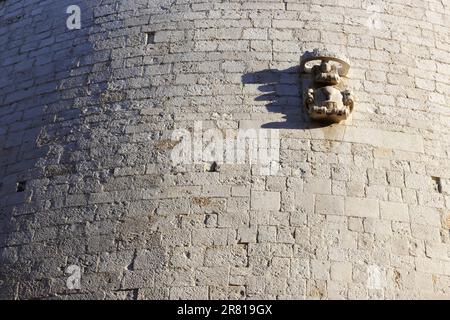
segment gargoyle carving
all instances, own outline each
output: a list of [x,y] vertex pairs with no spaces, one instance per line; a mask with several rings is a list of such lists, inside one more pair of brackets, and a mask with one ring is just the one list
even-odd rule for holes
[[304,104],[309,115],[312,119],[324,122],[333,122],[337,123],[347,119],[352,111],[354,104],[354,98],[352,92],[346,88],[346,78],[350,66],[348,62],[328,52],[315,50],[312,52],[307,52],[302,56],[300,70],[303,82],[304,92]]

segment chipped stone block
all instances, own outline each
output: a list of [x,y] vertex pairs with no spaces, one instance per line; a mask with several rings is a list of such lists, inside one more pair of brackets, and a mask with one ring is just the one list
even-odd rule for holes
[[238,243],[256,243],[257,237],[257,228],[255,227],[251,227],[247,228],[239,228],[238,231]]
[[257,238],[258,242],[262,243],[265,242],[271,242],[275,243],[276,242],[277,230],[275,226],[259,226],[258,229],[258,233]]

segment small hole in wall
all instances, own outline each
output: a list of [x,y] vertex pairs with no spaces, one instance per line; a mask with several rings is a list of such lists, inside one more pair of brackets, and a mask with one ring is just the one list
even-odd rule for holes
[[434,188],[436,192],[442,193],[442,182],[440,178],[438,177],[432,177],[433,187]]
[[155,32],[148,32],[146,33],[145,34],[145,42],[147,45],[154,44],[155,44]]
[[16,192],[24,192],[26,189],[26,181],[20,181],[18,182],[17,183],[16,188]]
[[205,172],[218,172],[218,166],[217,162],[211,162],[213,163],[207,164],[205,166]]

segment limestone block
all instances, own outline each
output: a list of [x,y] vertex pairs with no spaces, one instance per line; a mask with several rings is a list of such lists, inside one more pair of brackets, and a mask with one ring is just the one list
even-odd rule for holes
[[326,261],[316,260],[312,260],[311,263],[311,275],[313,279],[320,280],[329,280],[330,278],[330,262]]
[[247,253],[245,245],[236,245],[234,246],[222,246],[207,248],[206,250],[204,264],[205,262],[205,266],[226,266],[241,267],[247,265]]
[[174,287],[176,286],[170,288],[170,299],[173,300],[204,300],[208,299],[209,294],[208,293],[208,287],[206,286],[184,287]]
[[421,136],[397,132],[385,131],[377,129],[347,127],[344,136],[344,141],[349,142],[368,144],[376,147],[380,147],[422,153],[424,152],[423,138]]
[[412,223],[416,224],[420,224],[428,226],[436,227],[440,227],[441,225],[441,216],[439,211],[434,208],[424,207],[419,206],[415,206],[410,208],[410,218]]
[[257,228],[255,227],[250,227],[246,228],[239,228],[238,231],[238,243],[256,243],[257,237]]
[[305,193],[322,194],[331,194],[331,180],[327,179],[309,178],[305,180],[304,191]]
[[261,210],[276,211],[280,210],[280,205],[281,197],[279,192],[257,191],[252,191],[251,196],[251,206],[252,210]]
[[350,262],[332,262],[331,265],[331,279],[340,282],[348,283],[352,282],[352,263]]
[[315,211],[317,214],[328,215],[344,215],[344,197],[337,196],[321,195],[316,195],[316,198]]
[[353,217],[368,217],[379,218],[379,206],[378,201],[374,199],[370,199],[350,197],[345,197],[345,215]]
[[175,247],[173,251],[170,259],[170,263],[173,267],[177,268],[196,267],[202,266],[203,264],[205,249],[201,247]]
[[409,217],[408,208],[407,204],[392,202],[380,201],[380,210],[381,218],[391,220],[408,222],[409,221]]
[[211,286],[224,286],[228,285],[229,277],[229,267],[221,266],[216,266],[212,267],[202,267],[197,269],[195,273],[195,281],[196,285],[204,286],[202,285]]
[[276,227],[272,226],[259,226],[258,229],[258,237],[257,235],[258,242],[262,243],[265,242],[271,242],[276,243],[277,231]]
[[277,232],[277,242],[280,243],[291,243],[291,244],[295,243],[295,239],[294,236],[295,230],[294,228],[286,227],[278,227]]

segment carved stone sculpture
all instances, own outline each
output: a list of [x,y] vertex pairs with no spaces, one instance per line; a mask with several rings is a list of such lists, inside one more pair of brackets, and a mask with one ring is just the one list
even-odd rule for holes
[[304,92],[304,105],[310,117],[315,120],[325,122],[332,122],[337,123],[347,119],[353,110],[354,100],[352,92],[347,89],[346,79],[350,66],[346,60],[328,52],[315,50],[312,52],[307,52],[302,56],[300,70],[303,82]]

